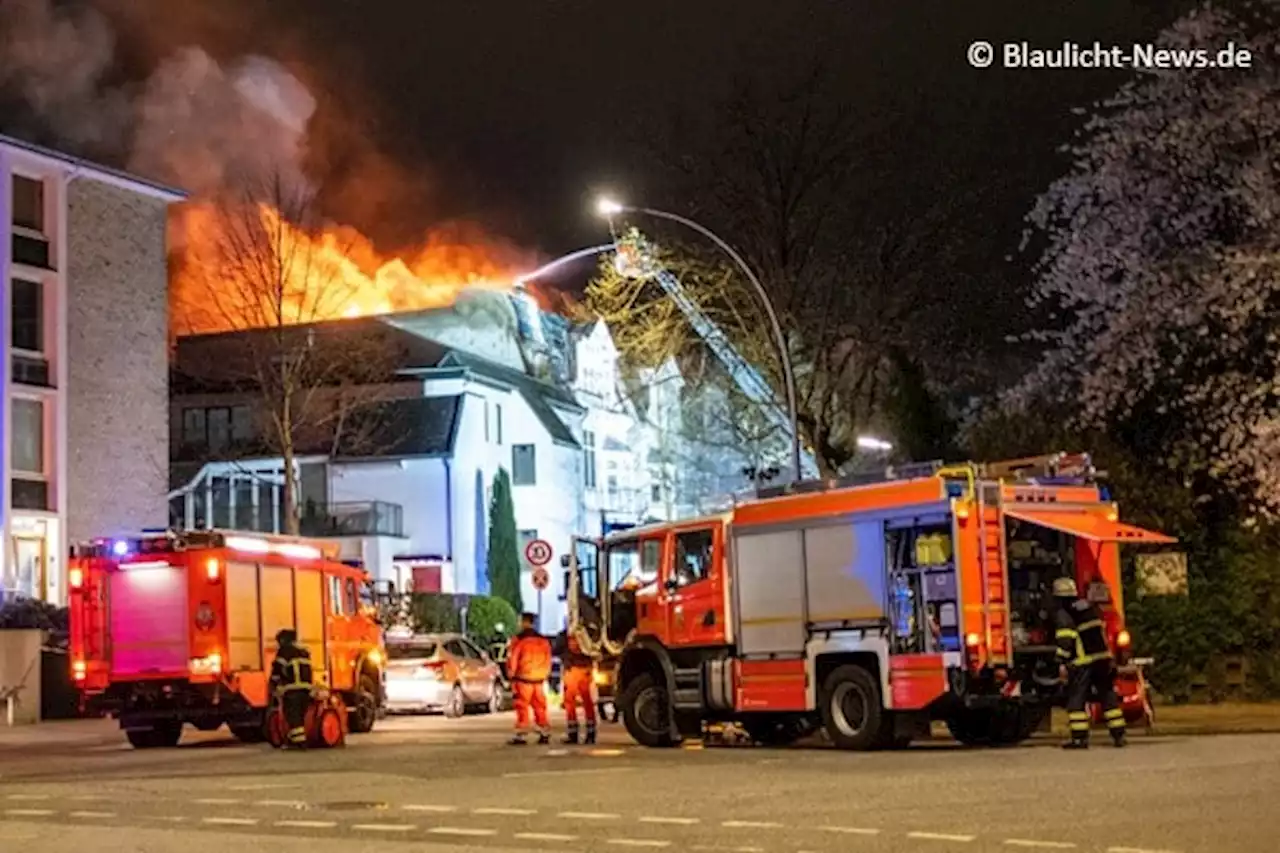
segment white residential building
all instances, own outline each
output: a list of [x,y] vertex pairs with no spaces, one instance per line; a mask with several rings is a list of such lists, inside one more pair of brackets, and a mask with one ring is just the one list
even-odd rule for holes
[[0,281],[5,284],[0,314],[5,356],[0,374],[0,430],[5,474],[0,485],[0,599],[24,596],[62,603],[66,596],[64,556],[71,541],[161,527],[165,524],[167,385],[167,206],[184,198],[181,192],[12,138],[0,137]]

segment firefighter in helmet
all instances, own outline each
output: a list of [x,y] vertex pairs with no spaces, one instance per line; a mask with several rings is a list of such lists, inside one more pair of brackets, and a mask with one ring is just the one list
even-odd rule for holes
[[521,617],[521,630],[511,641],[507,659],[507,669],[514,693],[515,721],[515,734],[510,743],[514,745],[524,745],[532,717],[539,733],[538,744],[549,744],[551,734],[545,685],[552,668],[552,644],[535,629],[536,616],[532,613],[524,613]]
[[1054,579],[1052,590],[1057,603],[1056,636],[1059,660],[1066,672],[1067,682],[1067,705],[1071,738],[1063,748],[1086,749],[1089,742],[1090,717],[1085,708],[1092,694],[1102,705],[1107,726],[1116,747],[1123,747],[1127,743],[1124,716],[1114,686],[1115,671],[1113,658],[1106,641],[1101,613],[1093,603],[1079,597],[1075,581],[1068,577]]
[[299,747],[305,745],[306,738],[305,723],[306,713],[311,702],[313,686],[313,670],[309,652],[298,644],[296,630],[284,629],[277,633],[276,640],[278,649],[271,668],[270,684],[273,694],[280,703],[288,729],[287,739],[290,746]]

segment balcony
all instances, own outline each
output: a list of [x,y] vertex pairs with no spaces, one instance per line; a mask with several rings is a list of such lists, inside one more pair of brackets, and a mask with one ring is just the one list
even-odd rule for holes
[[381,501],[353,502],[341,502],[324,505],[309,501],[302,508],[300,523],[301,535],[314,537],[379,536],[404,537],[403,506]]

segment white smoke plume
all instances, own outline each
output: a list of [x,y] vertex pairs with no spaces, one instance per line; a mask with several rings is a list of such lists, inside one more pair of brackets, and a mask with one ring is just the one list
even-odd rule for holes
[[46,0],[0,0],[0,91],[22,100],[56,138],[72,149],[87,149],[148,177],[178,185],[198,196],[213,196],[231,187],[277,175],[294,184],[304,184],[302,167],[308,123],[316,107],[315,99],[301,82],[278,62],[259,56],[244,57],[225,68],[197,46],[182,47],[164,59],[144,84],[123,85],[111,81],[117,39],[106,19],[94,9]]

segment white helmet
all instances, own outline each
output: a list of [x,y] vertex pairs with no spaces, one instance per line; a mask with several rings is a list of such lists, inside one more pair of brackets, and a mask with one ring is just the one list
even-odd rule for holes
[[1078,594],[1077,587],[1075,581],[1068,577],[1059,577],[1054,580],[1052,586],[1052,592],[1054,597],[1065,598],[1075,598]]

